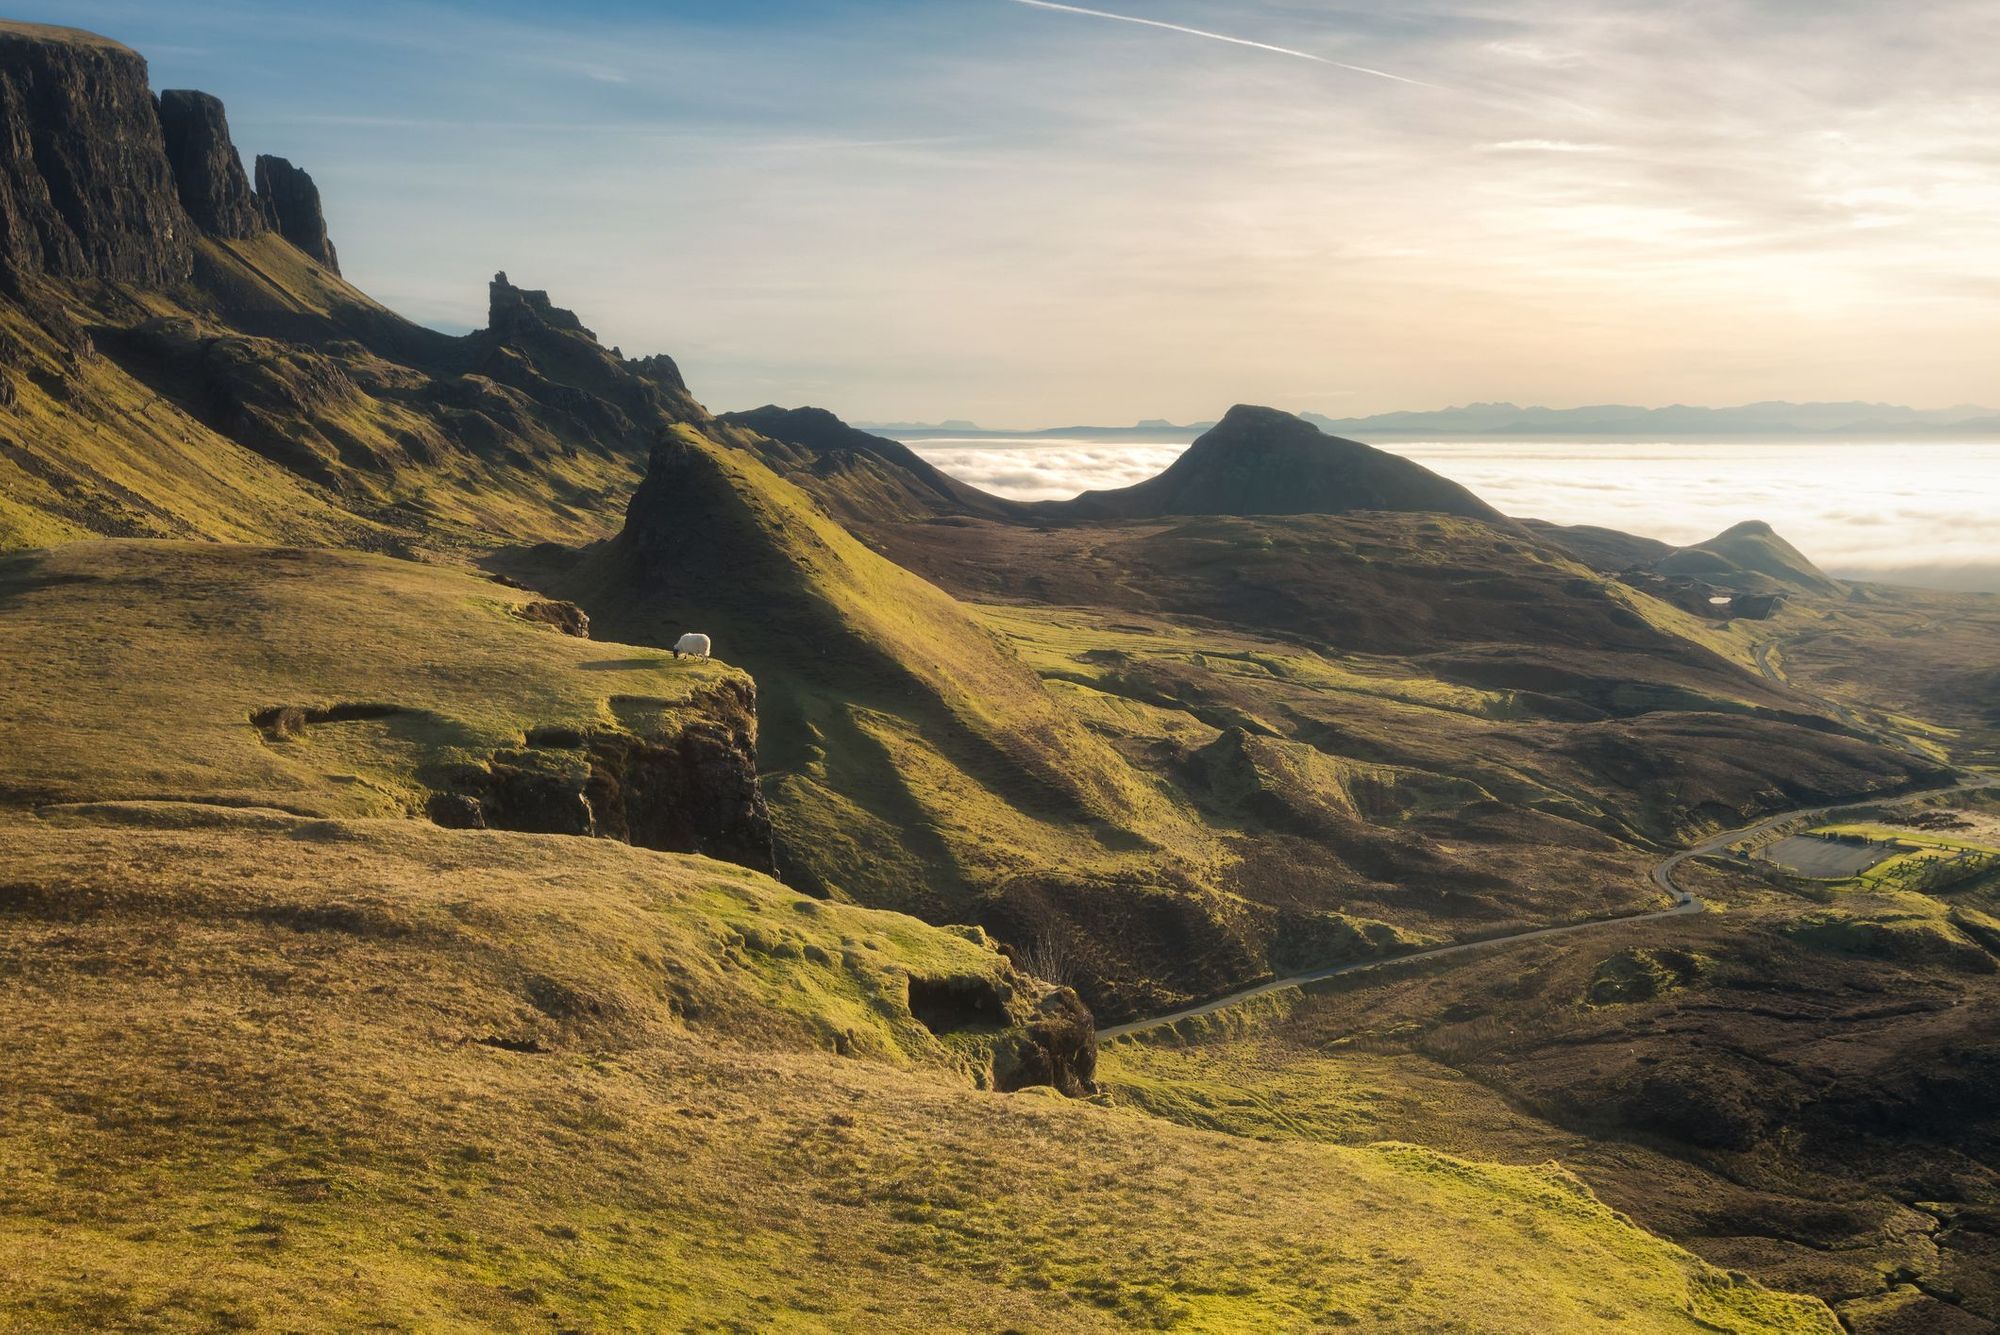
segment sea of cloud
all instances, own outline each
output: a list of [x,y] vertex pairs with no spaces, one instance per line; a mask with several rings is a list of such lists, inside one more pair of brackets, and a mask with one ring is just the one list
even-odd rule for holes
[[[1508,514],[1570,524],[1595,524],[1680,544],[1694,543],[1744,519],[1763,519],[1828,572],[1846,578],[2000,592],[2000,441],[1724,441],[1454,440],[1380,443],[1468,487]],[[914,440],[911,445],[940,468],[985,490],[1020,499],[1052,499],[1130,484],[1160,472],[1187,446],[1175,441],[1114,442],[1039,438],[1027,440]]]

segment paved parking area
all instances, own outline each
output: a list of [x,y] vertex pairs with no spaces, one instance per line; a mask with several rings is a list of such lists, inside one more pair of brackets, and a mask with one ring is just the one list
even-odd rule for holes
[[1889,846],[1849,844],[1806,835],[1794,835],[1777,841],[1759,850],[1756,855],[1807,876],[1828,879],[1837,879],[1853,876],[1892,855],[1895,850]]

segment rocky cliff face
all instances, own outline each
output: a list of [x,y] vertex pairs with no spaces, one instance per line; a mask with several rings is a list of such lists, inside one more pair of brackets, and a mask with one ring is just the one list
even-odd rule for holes
[[659,851],[697,853],[770,873],[774,866],[772,826],[757,780],[754,688],[745,680],[727,682],[693,702],[694,713],[677,727],[641,733],[614,728],[540,728],[528,733],[523,747],[495,754],[487,764],[454,772],[430,801],[430,816],[442,825],[610,838]]
[[310,175],[283,158],[260,154],[255,161],[256,191],[268,225],[299,249],[335,273],[340,271],[336,252],[329,238],[319,192]]
[[194,90],[168,90],[154,100],[143,58],[118,43],[80,30],[0,21],[0,268],[17,289],[24,278],[105,279],[159,287],[186,281],[192,273],[198,233],[239,240],[271,228],[325,266],[339,271],[312,178],[281,158],[259,157],[255,193],[231,141],[221,101]]
[[33,274],[163,284],[185,279],[192,270],[193,228],[175,187],[143,59],[120,44],[77,30],[18,23],[0,23],[0,264],[13,279]]
[[489,284],[489,327],[469,337],[475,351],[474,370],[495,382],[525,394],[574,421],[601,441],[646,442],[652,439],[660,419],[679,422],[705,420],[707,415],[680,384],[677,369],[670,380],[657,362],[673,367],[670,359],[660,358],[634,364],[602,344],[571,310],[555,306],[546,291],[517,287],[500,271]]
[[264,215],[231,139],[222,103],[212,95],[194,90],[164,90],[159,96],[158,111],[164,146],[183,208],[195,224],[212,235],[234,239],[251,237],[265,230]]

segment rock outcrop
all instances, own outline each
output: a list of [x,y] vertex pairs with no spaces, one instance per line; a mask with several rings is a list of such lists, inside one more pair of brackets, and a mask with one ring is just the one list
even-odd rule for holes
[[158,111],[165,149],[181,204],[193,222],[205,231],[221,238],[242,239],[265,231],[265,218],[231,139],[222,102],[210,94],[192,90],[164,90],[159,96]]
[[724,683],[695,702],[678,727],[642,733],[613,728],[544,727],[530,732],[521,747],[495,754],[484,766],[466,766],[446,776],[445,785],[429,801],[429,814],[439,825],[609,838],[660,851],[696,853],[770,873],[775,865],[771,821],[757,782],[754,691],[747,679]]
[[701,421],[708,415],[687,393],[669,359],[653,358],[634,364],[602,344],[571,310],[555,306],[546,291],[516,287],[502,271],[489,282],[489,327],[470,336],[477,373],[531,398],[601,441],[635,445],[652,440],[662,417],[670,421]]
[[1044,1084],[1074,1098],[1096,1093],[1094,1080],[1097,1057],[1097,1041],[1094,1018],[1074,990],[1066,986],[1053,988],[1035,999],[1027,1020],[994,1049],[993,1086],[1004,1093]]
[[[908,1003],[912,1014],[936,1035],[983,1031],[991,1035],[990,1066],[984,1077],[997,1092],[1012,1092],[1035,1086],[1049,1086],[1072,1098],[1093,1094],[1098,1045],[1094,1017],[1072,988],[1054,985],[1011,969],[1002,977],[973,973],[933,977],[913,975],[908,982]],[[972,932],[981,941],[988,939],[979,928],[953,929]]]
[[688,386],[676,361],[671,356],[661,353],[626,361],[627,368],[635,374],[675,394],[685,394]]
[[566,635],[586,639],[590,637],[588,616],[582,608],[572,602],[545,599],[531,602],[517,609],[516,614],[524,620],[547,626]]
[[503,270],[495,274],[489,285],[489,309],[488,332],[503,340],[534,334],[544,328],[578,333],[595,342],[596,334],[584,326],[573,311],[554,306],[546,290],[523,289],[513,285]]
[[155,285],[183,280],[193,271],[192,226],[175,187],[143,58],[117,42],[73,29],[0,22],[0,266],[12,277],[102,278]]
[[297,248],[336,274],[340,272],[337,254],[329,238],[319,192],[310,175],[283,158],[260,154],[255,161],[256,192],[267,224]]

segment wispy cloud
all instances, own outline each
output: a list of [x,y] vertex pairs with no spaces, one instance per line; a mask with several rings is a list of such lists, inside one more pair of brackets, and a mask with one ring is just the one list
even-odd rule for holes
[[1346,63],[1301,50],[1163,21],[1058,3],[1054,0],[1013,0],[1017,4],[1050,11],[1133,24],[1295,58],[1394,82],[1435,89],[1438,85],[1375,68]]
[[1210,418],[1237,400],[1332,406],[1299,386],[1354,385],[1351,413],[1468,400],[1739,402],[1763,397],[1945,403],[1988,396],[2000,298],[1999,6],[1991,0],[1844,1],[1812,11],[1770,0],[1699,0],[1700,23],[1654,0],[1098,0],[940,4],[640,5],[583,0],[563,12],[456,0],[36,0],[29,15],[101,29],[153,57],[155,82],[217,92],[245,151],[281,152],[315,173],[345,265],[359,284],[415,314],[464,327],[484,320],[484,277],[502,267],[582,313],[609,343],[675,352],[701,395],[718,406],[813,400],[852,416],[1028,422]]

